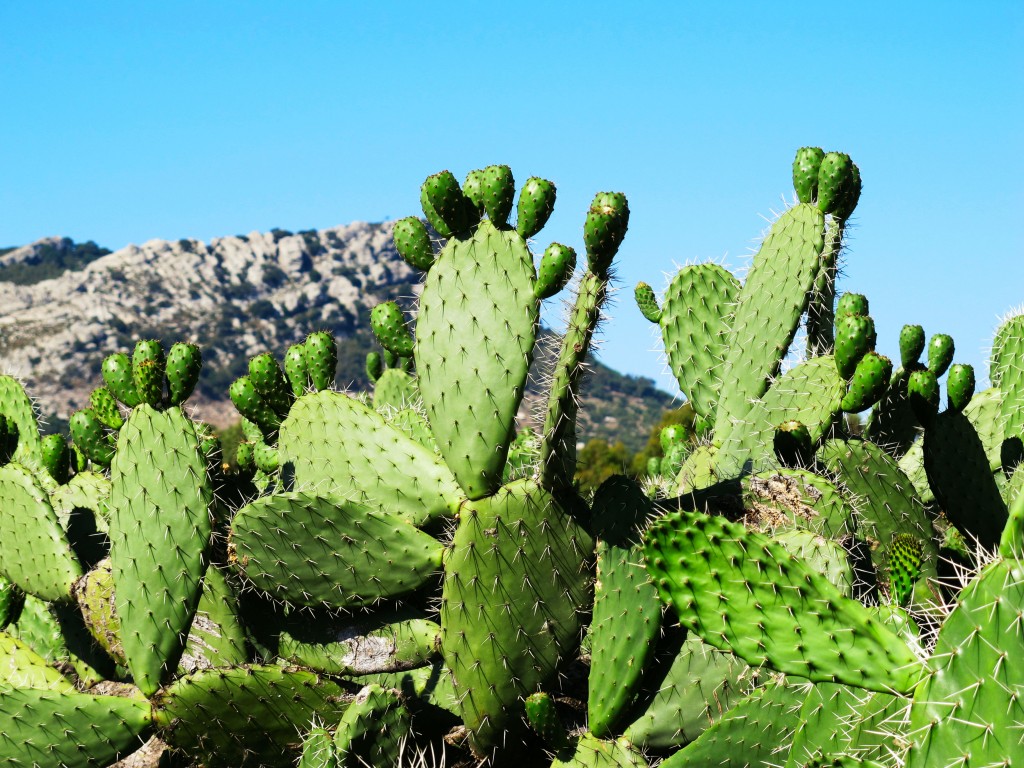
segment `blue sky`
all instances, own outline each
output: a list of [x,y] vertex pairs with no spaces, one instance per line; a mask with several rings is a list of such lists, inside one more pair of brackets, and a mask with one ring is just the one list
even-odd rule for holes
[[520,180],[539,174],[558,184],[558,207],[537,245],[556,240],[582,248],[582,218],[594,192],[621,189],[631,200],[631,227],[619,256],[619,294],[603,333],[602,361],[622,371],[653,377],[673,391],[655,349],[659,344],[630,298],[638,279],[660,288],[675,264],[715,258],[739,270],[770,216],[791,196],[790,166],[795,148],[809,144],[849,152],[861,168],[865,191],[853,222],[843,288],[869,295],[883,353],[896,354],[899,328],[909,321],[956,337],[959,361],[974,363],[984,377],[985,352],[998,316],[1024,303],[1024,2],[848,3],[814,14],[807,3],[587,3],[103,2],[4,3],[0,8],[0,247],[60,234],[115,248],[153,238],[211,237],[280,227],[293,230],[416,215],[419,185],[427,174],[449,167],[460,179],[471,168],[507,162]]

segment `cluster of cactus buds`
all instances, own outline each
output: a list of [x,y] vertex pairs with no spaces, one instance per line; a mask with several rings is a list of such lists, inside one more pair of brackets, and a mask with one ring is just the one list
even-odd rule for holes
[[[772,225],[743,283],[717,263],[684,267],[660,299],[646,282],[635,287],[638,309],[658,330],[693,419],[664,428],[647,483],[614,476],[587,498],[576,488],[576,418],[588,355],[630,216],[624,194],[599,192],[584,215],[582,268],[572,247],[552,242],[537,259],[529,247],[555,208],[555,184],[533,176],[518,191],[508,166],[429,176],[419,190],[423,215],[394,223],[395,248],[424,278],[417,308],[386,301],[373,308],[369,323],[381,348],[365,360],[372,394],[336,390],[337,348],[331,335],[317,331],[282,354],[257,354],[228,393],[243,421],[237,474],[224,475],[211,432],[182,409],[202,370],[198,347],[145,340],[104,360],[102,385],[71,419],[71,438],[40,435],[31,401],[15,379],[0,375],[0,762],[17,766],[157,765],[350,767],[411,764],[442,744],[454,761],[580,768],[712,765],[956,766],[1011,765],[1022,753],[1021,613],[1024,608],[1024,474],[1015,471],[1024,451],[1024,315],[1002,324],[992,349],[989,389],[976,393],[974,370],[955,362],[953,339],[909,324],[899,333],[900,367],[876,352],[877,332],[864,295],[834,292],[843,232],[861,194],[860,171],[847,155],[803,147],[792,166],[798,202]],[[533,428],[517,421],[538,338],[541,303],[571,285],[573,293],[545,408]],[[782,371],[802,321],[808,332],[807,358]],[[977,575],[961,585],[946,580],[949,559]],[[845,416],[871,409],[864,434],[852,434]]]

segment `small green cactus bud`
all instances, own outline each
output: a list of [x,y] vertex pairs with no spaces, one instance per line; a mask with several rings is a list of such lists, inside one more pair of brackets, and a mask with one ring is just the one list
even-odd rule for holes
[[488,217],[495,226],[501,228],[506,226],[514,203],[515,183],[511,169],[506,165],[492,165],[483,170],[482,184],[484,204]]
[[842,410],[849,413],[858,413],[878,401],[884,393],[892,373],[892,362],[887,358],[872,351],[865,354],[858,363],[853,376],[849,384],[848,391],[841,404]]
[[368,378],[371,382],[376,382],[384,372],[384,364],[380,352],[372,351],[367,354],[365,366],[365,370]]
[[161,343],[156,340],[139,340],[136,344],[132,358],[132,379],[141,401],[155,407],[161,405],[163,398],[165,374],[165,354]]
[[622,193],[604,192],[596,195],[587,214],[584,226],[584,235],[590,271],[599,276],[605,275],[628,229],[629,211],[627,199]]
[[851,214],[859,199],[860,189],[860,175],[849,155],[844,153],[830,152],[823,157],[819,170],[817,206],[822,212],[833,215],[840,219],[845,219]]
[[263,442],[253,443],[253,458],[256,468],[267,474],[273,474],[280,468],[280,458],[278,449]]
[[400,358],[386,348],[383,353],[383,360],[385,369],[397,367]]
[[957,363],[952,365],[948,370],[946,385],[949,407],[958,412],[962,411],[970,401],[974,393],[976,382],[973,367],[968,364]]
[[911,372],[907,380],[907,391],[910,404],[919,422],[926,425],[937,412],[940,404],[940,389],[936,375],[930,369],[920,369]]
[[549,298],[562,290],[571,277],[575,269],[577,257],[574,249],[557,243],[552,243],[544,252],[539,269],[535,291],[536,296],[542,300]]
[[236,455],[236,463],[240,472],[246,473],[251,472],[255,468],[254,457],[254,444],[248,441],[244,441],[238,444]]
[[70,458],[72,468],[76,474],[86,471],[88,459],[78,446],[72,443],[70,447]]
[[793,183],[800,203],[814,203],[817,195],[819,169],[825,154],[821,148],[815,147],[804,147],[797,150],[793,165]]
[[303,342],[289,346],[284,359],[284,369],[290,385],[292,393],[296,398],[300,397],[305,393],[309,383],[308,367]]
[[955,350],[954,342],[951,336],[944,334],[934,334],[929,341],[928,350],[928,369],[938,377],[944,374],[952,361]]
[[315,390],[320,391],[328,389],[333,385],[336,373],[338,360],[337,347],[334,338],[329,332],[321,331],[312,333],[308,335],[303,348],[309,377]]
[[485,211],[484,198],[484,177],[485,171],[482,169],[476,169],[468,173],[462,187],[463,192],[466,197],[473,205],[478,217],[483,215]]
[[873,348],[876,340],[876,334],[873,320],[869,316],[856,314],[844,314],[837,317],[835,325],[835,336],[834,357],[838,373],[845,379],[849,379],[853,376],[860,359]]
[[910,601],[913,591],[914,585],[920,576],[923,550],[923,543],[914,536],[906,533],[898,533],[893,536],[892,543],[888,550],[889,560],[890,586],[890,593],[894,603],[901,606],[906,606]]
[[906,324],[901,330],[899,338],[899,345],[901,357],[901,364],[904,369],[908,370],[917,364],[925,346],[925,332],[921,325]]
[[18,441],[18,431],[15,422],[10,418],[0,412],[0,465],[8,463],[17,447]]
[[70,451],[64,436],[57,434],[50,434],[41,439],[41,453],[42,463],[47,472],[60,485],[66,484],[70,476]]
[[[453,234],[468,230],[473,225],[469,215],[474,205],[467,199],[453,174],[447,170],[430,176],[425,180],[421,189],[421,199],[426,217],[442,236],[449,237]],[[441,232],[434,220],[436,218],[440,219],[446,232]]]
[[550,694],[543,692],[531,694],[525,701],[526,717],[531,726],[541,737],[547,746],[557,753],[569,745],[568,733],[556,709],[555,703]]
[[90,396],[90,406],[102,423],[111,429],[118,430],[123,426],[124,420],[119,410],[117,400],[107,387],[101,387],[94,390]]
[[104,359],[101,370],[103,379],[107,386],[117,399],[127,407],[132,408],[141,401],[132,378],[132,365],[127,353],[119,352],[110,355]]
[[396,222],[393,233],[396,248],[403,259],[412,266],[426,272],[434,264],[435,256],[429,234],[421,219],[414,217],[407,217]]
[[70,430],[73,441],[87,458],[95,464],[105,467],[109,466],[115,452],[114,448],[107,439],[103,424],[92,409],[83,409],[72,414],[70,421]]
[[658,304],[657,298],[651,286],[644,282],[639,282],[636,286],[634,294],[635,300],[643,316],[649,321],[653,323],[660,323],[662,315],[662,311]]
[[286,417],[294,398],[285,375],[277,361],[270,352],[265,352],[251,358],[248,366],[249,378],[257,392],[276,414],[282,418]]
[[171,346],[167,356],[166,365],[166,372],[168,383],[169,404],[174,405],[180,405],[185,402],[192,393],[198,381],[202,365],[202,357],[200,349],[195,343],[177,342]]
[[400,357],[412,356],[415,344],[412,335],[406,324],[402,310],[393,300],[376,305],[371,312],[371,328],[378,342],[382,347]]
[[837,317],[845,315],[863,315],[865,316],[869,314],[869,303],[867,297],[861,294],[847,292],[842,295],[837,304],[836,313]]
[[672,424],[663,428],[660,433],[659,438],[662,449],[664,455],[668,455],[674,447],[687,441],[689,434],[685,427],[679,424]]
[[814,455],[810,432],[804,424],[796,420],[788,420],[778,425],[774,435],[774,451],[779,461],[786,467],[805,467],[809,465]]
[[521,189],[517,207],[517,232],[525,239],[535,236],[547,222],[554,208],[556,197],[556,187],[552,182],[538,177],[530,177]]
[[272,440],[276,435],[281,419],[259,394],[248,377],[241,377],[235,380],[229,389],[229,396],[239,413],[259,427],[262,434],[266,440]]
[[660,475],[661,471],[662,458],[655,456],[653,456],[648,459],[647,466],[647,474],[652,477]]

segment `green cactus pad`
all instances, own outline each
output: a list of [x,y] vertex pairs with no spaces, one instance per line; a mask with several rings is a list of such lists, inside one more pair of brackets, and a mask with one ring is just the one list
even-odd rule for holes
[[848,391],[841,404],[842,410],[849,413],[857,413],[869,407],[880,400],[885,393],[892,374],[892,364],[888,358],[873,352],[868,352],[859,361],[849,385]]
[[500,229],[505,227],[515,201],[515,184],[511,169],[506,165],[493,165],[483,169],[480,178],[480,186],[483,206],[491,222]]
[[783,468],[768,472],[753,474],[744,479],[744,506],[747,511],[748,521],[763,530],[792,526],[803,528],[828,539],[838,540],[853,532],[853,508],[840,490],[829,480],[805,469]]
[[801,467],[808,466],[813,456],[814,450],[810,433],[805,424],[797,420],[788,420],[779,424],[776,429],[773,440],[774,453],[779,462],[786,467]]
[[837,303],[836,310],[836,318],[848,315],[854,315],[867,316],[869,313],[869,303],[867,297],[862,294],[847,292],[841,295]]
[[[670,368],[695,412],[706,417],[713,416],[722,384],[723,361],[727,351],[726,344],[727,326],[740,290],[739,281],[720,264],[706,263],[684,267],[673,278],[665,294],[662,308],[655,323],[660,320],[662,337]],[[651,290],[648,300],[655,300]],[[641,299],[638,286],[638,305]]]
[[383,373],[385,369],[382,357],[379,352],[372,351],[367,354],[365,365],[365,372],[370,382],[376,383]]
[[308,365],[306,359],[304,343],[290,345],[284,359],[284,369],[291,388],[292,394],[297,398],[306,393],[310,383]]
[[940,388],[935,374],[927,369],[911,371],[907,379],[907,397],[915,416],[920,423],[928,426],[938,410],[940,403]]
[[777,530],[773,533],[773,539],[798,560],[823,577],[834,586],[846,597],[853,597],[855,577],[849,554],[840,543],[802,528],[797,527]]
[[1002,398],[1000,410],[1004,439],[1024,439],[1024,315],[1017,315],[1002,326],[997,336],[998,347],[993,347],[993,363],[991,367],[993,374],[993,383],[998,380]]
[[202,591],[179,667],[188,673],[207,668],[235,666],[250,661],[245,630],[242,625],[241,614],[238,602],[231,587],[228,583],[224,568],[211,563],[204,574]]
[[115,448],[107,438],[109,433],[105,429],[102,422],[92,409],[88,408],[74,412],[71,417],[69,427],[72,438],[75,444],[92,463],[102,467],[108,467],[113,458]]
[[602,192],[595,195],[587,214],[584,225],[584,235],[589,269],[592,273],[604,277],[625,236],[628,226],[630,212],[625,194],[616,192]]
[[662,750],[683,745],[694,740],[747,695],[758,679],[751,668],[733,654],[720,651],[703,642],[695,633],[690,633],[664,676],[651,681],[658,689],[641,715],[628,727],[623,735],[626,740],[644,748]]
[[549,768],[647,768],[648,764],[641,753],[625,740],[601,740],[588,732],[580,737],[570,754],[564,756],[560,752]]
[[301,755],[297,768],[337,768],[337,757],[332,734],[323,725],[312,727],[303,739]]
[[856,198],[851,201],[856,188],[856,196],[859,197],[859,173],[855,174],[854,170],[856,167],[848,154],[836,152],[829,152],[823,158],[819,167],[818,190],[818,208],[825,213],[830,213],[841,219],[846,219],[856,205]]
[[[239,510],[232,521],[229,543],[232,559],[255,587],[277,599],[300,605],[331,605],[339,607],[363,605],[416,590],[440,569],[442,548],[439,542],[395,516],[354,503],[293,492],[260,498]],[[296,541],[307,542],[300,548],[291,545]]]
[[500,483],[514,421],[523,393],[536,337],[538,317],[533,260],[523,239],[512,230],[499,230],[485,220],[470,237],[450,239],[427,275],[422,295],[417,327],[415,357],[420,389],[431,427],[442,455],[469,498],[479,498],[494,492]]
[[899,338],[899,346],[901,357],[901,364],[904,369],[910,369],[918,363],[925,346],[925,333],[922,326],[909,324],[902,327]]
[[635,288],[634,295],[634,299],[643,316],[650,322],[659,324],[662,317],[662,310],[658,303],[657,298],[651,286],[644,282],[638,282]]
[[425,666],[440,653],[440,626],[433,622],[405,612],[378,614],[365,618],[310,625],[300,622],[281,633],[278,654],[283,658],[301,666],[330,674],[352,676],[405,671]]
[[8,375],[0,375],[0,412],[17,430],[17,444],[11,460],[33,470],[41,469],[41,442],[35,411],[31,400],[18,380]]
[[373,400],[373,409],[382,413],[385,408],[399,410],[410,407],[421,406],[418,385],[416,380],[413,376],[398,368],[389,368],[384,371],[374,387]]
[[952,361],[955,351],[955,345],[951,336],[944,334],[934,334],[929,341],[928,348],[928,369],[938,377],[945,373]]
[[19,689],[43,689],[63,693],[71,693],[76,691],[74,684],[44,658],[37,653],[26,643],[4,632],[0,632],[0,694]]
[[922,675],[919,661],[905,643],[871,616],[862,605],[843,596],[838,589],[769,538],[721,518],[694,513],[674,513],[661,518],[646,534],[645,559],[663,600],[675,607],[681,622],[698,633],[708,643],[723,650],[730,650],[754,667],[766,663],[783,673],[803,676],[813,681],[836,681],[880,691],[910,691]]
[[521,187],[517,208],[517,219],[516,230],[525,240],[534,237],[546,224],[554,208],[556,197],[556,187],[552,182],[538,177],[530,177]]
[[24,605],[25,593],[8,580],[0,577],[0,629],[6,628],[10,624],[17,621]]
[[163,399],[166,365],[165,353],[159,341],[155,340],[140,340],[136,343],[132,358],[132,380],[141,402],[156,407],[160,405]]
[[177,406],[161,412],[145,404],[136,407],[118,435],[118,451],[111,465],[110,525],[111,559],[122,626],[122,643],[135,683],[147,695],[152,695],[173,671],[180,657],[200,596],[211,532],[210,506],[213,495],[199,441],[192,423]]
[[1012,660],[1024,657],[1024,643],[1021,626],[1021,612],[1024,605],[1024,565],[1019,559],[1002,559],[989,564],[961,593],[957,606],[944,622],[928,665],[930,673],[915,694],[910,716],[909,734],[913,742],[905,764],[909,768],[956,765],[971,768],[994,765],[1012,765],[1021,754],[1020,726],[1024,723],[1024,705],[1019,692],[1024,689],[1024,669]]
[[108,506],[110,491],[110,482],[104,475],[91,472],[84,471],[76,474],[69,482],[54,489],[50,495],[50,502],[63,528],[68,530],[76,513],[87,512],[91,514],[97,532],[104,534],[108,533],[110,512]]
[[554,701],[550,694],[543,692],[538,692],[526,697],[524,704],[526,719],[548,748],[557,752],[569,746],[568,732],[558,712]]
[[410,736],[410,714],[397,692],[373,683],[367,685],[358,693],[341,718],[334,735],[334,744],[338,768],[362,768],[366,766],[387,766],[398,765],[404,741]]
[[421,188],[421,201],[426,218],[444,238],[467,231],[474,223],[469,214],[476,208],[466,196],[452,173],[448,170],[427,177]]
[[399,357],[406,357],[413,354],[414,340],[405,320],[402,310],[394,301],[387,301],[376,305],[371,312],[371,327],[375,337],[382,347]]
[[42,438],[40,446],[41,455],[40,459],[42,468],[58,484],[66,483],[69,479],[70,467],[70,449],[63,435],[51,434]]
[[416,525],[449,515],[462,497],[461,491],[445,464],[430,450],[387,423],[382,416],[353,398],[337,392],[310,393],[297,400],[281,429],[279,444],[282,465],[294,474],[294,489],[332,497],[354,500],[388,514],[394,514]]
[[121,403],[130,408],[141,402],[140,397],[133,380],[131,360],[126,353],[120,352],[109,355],[104,359],[101,369],[102,376],[107,387]]
[[840,375],[845,379],[850,379],[854,374],[858,363],[863,356],[874,347],[876,336],[873,320],[869,316],[853,314],[841,314],[836,316],[835,341],[835,364]]
[[661,630],[661,607],[656,589],[643,566],[640,538],[641,530],[653,515],[652,503],[636,483],[622,476],[615,476],[601,484],[594,497],[593,526],[598,539],[594,610],[590,628],[591,660],[589,680],[588,721],[590,731],[600,739],[609,736],[635,693],[647,661],[654,652],[655,641]]
[[250,382],[260,397],[274,412],[280,419],[285,417],[294,399],[290,386],[281,367],[271,353],[267,352],[255,356],[249,360],[248,369]]
[[119,430],[124,423],[124,419],[119,409],[116,398],[107,387],[101,387],[93,390],[90,396],[90,407],[103,425],[113,430]]
[[483,183],[484,179],[484,169],[476,169],[468,172],[462,186],[462,191],[472,204],[478,217],[482,217],[485,211]]
[[894,457],[900,457],[909,449],[919,434],[917,417],[910,405],[907,389],[907,383],[910,372],[922,368],[918,363],[908,369],[898,369],[893,373],[882,397],[872,408],[864,430],[865,436],[877,443],[885,446]]
[[229,389],[229,396],[239,413],[245,418],[259,426],[262,436],[268,440],[274,439],[280,426],[281,418],[264,398],[258,392],[249,377],[244,376],[234,380]]
[[435,258],[429,233],[421,219],[414,217],[407,217],[396,222],[393,231],[395,245],[400,255],[410,266],[423,271],[429,270],[433,263]]
[[825,155],[824,151],[818,147],[803,147],[797,150],[793,165],[793,183],[799,202],[804,203],[815,203],[817,198],[819,168]]
[[998,542],[1007,519],[1007,511],[992,473],[984,445],[967,416],[954,410],[947,410],[932,420],[923,438],[923,458],[930,488],[949,519],[961,533],[975,538],[986,547],[991,548]]
[[17,463],[10,463],[0,467],[0,499],[4,500],[0,508],[0,575],[17,585],[21,590],[45,600],[62,600],[70,598],[72,585],[82,574],[82,570],[61,524],[49,501],[48,495],[35,475]]
[[192,393],[198,381],[202,366],[202,357],[200,349],[195,343],[177,342],[171,346],[166,359],[166,373],[168,384],[168,403],[173,406],[183,404]]
[[302,347],[306,363],[306,368],[311,384],[316,391],[325,391],[334,385],[338,362],[338,354],[337,345],[332,334],[324,331],[309,333]]
[[576,648],[581,630],[581,613],[590,602],[587,561],[594,544],[582,526],[547,493],[530,481],[516,481],[486,499],[464,503],[453,542],[446,556],[441,608],[442,648],[446,664],[452,671],[463,717],[475,753],[481,757],[505,741],[521,723],[522,698],[536,690]]
[[152,721],[149,703],[143,699],[37,689],[20,689],[6,692],[0,698],[0,761],[13,767],[60,766],[67,768],[83,768],[108,765],[141,746]]
[[576,251],[570,247],[553,242],[544,252],[538,272],[535,290],[538,299],[544,300],[553,296],[563,289],[572,276],[576,266]]
[[889,567],[890,579],[889,583],[891,596],[896,604],[902,606],[907,604],[912,594],[914,585],[920,576],[923,548],[922,542],[918,539],[907,534],[895,534],[889,550]]
[[808,204],[799,204],[787,211],[775,222],[757,254],[738,297],[738,301],[730,326],[727,351],[720,379],[731,383],[718,402],[714,420],[715,444],[721,446],[736,422],[748,411],[750,402],[764,394],[796,332],[816,275],[824,243],[824,217],[818,209]]
[[958,411],[963,411],[970,402],[974,394],[976,382],[972,365],[956,363],[948,369],[946,385],[949,408]]
[[204,670],[176,680],[152,698],[154,720],[161,729],[161,737],[174,747],[212,768],[238,768],[243,766],[266,768],[294,766],[303,732],[315,716],[329,722],[337,722],[353,698],[337,685],[308,671],[276,666],[238,666],[233,668]]

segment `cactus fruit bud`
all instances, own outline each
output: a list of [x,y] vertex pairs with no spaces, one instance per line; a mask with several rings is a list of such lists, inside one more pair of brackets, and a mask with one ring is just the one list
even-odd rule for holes
[[484,207],[491,222],[498,228],[505,228],[514,203],[515,183],[511,169],[506,165],[493,165],[483,169],[482,184]]
[[322,391],[330,388],[334,382],[338,360],[337,346],[333,337],[329,332],[322,331],[312,333],[308,335],[303,348],[309,377],[315,390]]
[[970,401],[974,393],[976,382],[973,367],[968,364],[957,363],[951,366],[948,370],[946,385],[949,407],[958,412],[962,411]]
[[920,576],[923,550],[923,546],[920,540],[912,535],[904,533],[898,533],[893,536],[892,544],[889,551],[890,593],[895,604],[905,606],[909,603],[913,590],[914,585]]
[[537,177],[530,177],[521,189],[517,207],[517,232],[525,239],[535,236],[546,224],[554,208],[556,197],[556,188],[553,182]]
[[368,378],[371,382],[375,382],[382,376],[384,369],[384,364],[380,352],[372,351],[367,354],[365,366],[365,371]]
[[892,373],[892,362],[887,358],[872,351],[865,354],[858,363],[846,395],[841,404],[842,410],[849,413],[858,413],[879,400],[887,387]]
[[371,312],[371,328],[378,342],[383,347],[400,357],[412,356],[415,344],[412,335],[406,324],[402,309],[393,301],[388,301],[376,305]]
[[42,438],[41,445],[41,457],[43,466],[50,475],[58,484],[62,485],[68,482],[70,474],[70,452],[67,443],[62,435],[52,434]]
[[839,219],[845,219],[852,213],[859,199],[861,185],[859,170],[846,153],[830,152],[823,157],[819,170],[817,207],[824,213],[833,215]]
[[229,389],[229,396],[239,413],[257,425],[266,440],[272,440],[276,434],[281,420],[266,401],[262,398],[248,377],[240,377],[234,381]]
[[173,406],[181,405],[192,393],[198,381],[202,365],[202,357],[200,349],[195,343],[177,342],[171,346],[166,361],[166,372],[168,383],[169,403]]
[[[426,217],[442,236],[449,237],[453,234],[467,230],[473,225],[468,214],[474,206],[467,198],[452,173],[448,170],[427,177],[421,188],[421,200]],[[444,231],[438,227],[434,219],[441,219]]]
[[906,324],[901,330],[899,338],[899,345],[901,357],[901,364],[904,369],[909,369],[918,363],[925,346],[925,333],[921,325]]
[[686,442],[688,438],[688,432],[684,426],[679,424],[672,424],[663,428],[660,433],[659,438],[663,453],[666,457],[676,446]]
[[478,216],[482,216],[485,211],[484,198],[484,175],[485,171],[482,169],[477,169],[469,172],[464,181],[462,188],[464,194],[474,207]]
[[250,381],[257,392],[266,403],[282,418],[286,417],[294,398],[281,367],[270,352],[264,352],[250,359],[248,367]]
[[660,323],[662,315],[662,311],[658,304],[657,298],[651,286],[644,282],[639,282],[636,286],[634,294],[636,303],[644,317],[649,321],[653,323]]
[[873,321],[869,316],[856,314],[845,314],[837,317],[835,328],[835,343],[834,354],[837,370],[844,379],[850,379],[854,374],[860,359],[873,348],[876,340],[876,334]]
[[653,456],[648,459],[647,468],[647,474],[651,476],[658,476],[661,472],[662,458],[655,456]]
[[156,340],[140,340],[136,343],[132,359],[132,379],[141,401],[157,408],[162,403],[164,386],[165,370],[165,354],[161,343]]
[[577,259],[575,250],[571,248],[558,243],[553,243],[544,251],[539,269],[535,291],[536,296],[542,300],[549,298],[562,290],[571,277],[575,269]]
[[937,412],[940,404],[940,391],[936,375],[931,370],[925,369],[911,371],[907,381],[908,398],[915,415],[920,423],[927,424]]
[[407,217],[396,222],[393,232],[394,242],[400,256],[410,265],[423,271],[429,270],[435,260],[435,256],[428,231],[422,221],[415,217]]
[[107,386],[117,399],[127,407],[132,408],[141,402],[132,377],[132,364],[126,353],[121,352],[110,355],[104,359],[102,366],[102,376]]
[[928,369],[938,377],[943,375],[949,367],[954,355],[955,347],[952,337],[946,334],[936,334],[931,337],[928,347]]
[[285,355],[284,364],[285,373],[290,385],[292,393],[295,397],[300,397],[305,393],[309,383],[308,369],[304,349],[304,343],[290,345]]
[[236,454],[236,463],[240,472],[250,472],[255,468],[254,457],[254,444],[247,441],[243,441],[238,444]]
[[869,305],[868,300],[864,295],[860,294],[847,292],[842,295],[838,301],[836,313],[837,317],[845,315],[869,315]]
[[123,426],[124,420],[120,412],[115,398],[108,388],[101,387],[94,390],[90,396],[90,406],[102,423],[111,429],[118,430]]
[[92,409],[83,409],[72,414],[70,421],[70,430],[73,441],[87,458],[93,463],[104,467],[109,466],[115,452],[114,448],[107,440],[103,424]]
[[629,211],[627,199],[622,193],[604,192],[596,195],[587,214],[584,226],[584,237],[590,271],[600,276],[606,273],[614,256],[622,242],[628,229]]
[[538,733],[549,748],[556,752],[563,750],[569,745],[568,732],[558,713],[553,699],[547,692],[536,692],[525,699],[525,710],[527,719],[533,729]]
[[778,425],[774,435],[774,449],[776,456],[782,465],[786,467],[805,467],[809,465],[814,455],[810,432],[804,424],[796,420],[789,420]]
[[0,465],[8,463],[16,450],[18,441],[18,432],[17,427],[14,421],[0,412]]
[[278,449],[263,442],[253,443],[253,460],[257,469],[267,474],[272,474],[278,470],[280,466],[280,454]]
[[73,470],[76,474],[85,471],[87,467],[88,459],[78,446],[72,442],[70,449],[71,455],[70,457]]
[[821,148],[815,147],[804,147],[797,150],[793,165],[793,183],[800,203],[814,203],[817,195],[819,169],[825,154]]

